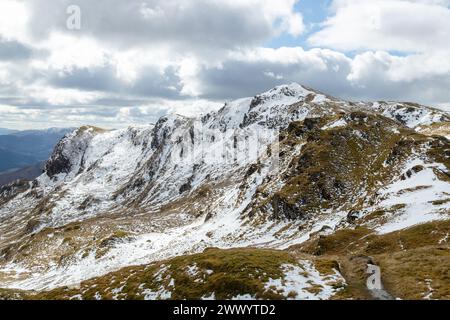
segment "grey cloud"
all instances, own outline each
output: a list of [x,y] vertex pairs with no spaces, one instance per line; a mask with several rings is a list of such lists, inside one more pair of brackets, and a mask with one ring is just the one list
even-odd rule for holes
[[449,49],[450,25],[450,9],[447,1],[421,0],[396,0],[384,1],[362,0],[333,0],[331,5],[332,9],[331,14],[322,24],[322,28],[308,37],[309,45],[348,51],[355,50],[394,50],[402,52],[429,52]]
[[82,68],[76,68],[72,70],[64,71],[50,71],[47,76],[50,85],[61,88],[65,88],[78,89],[88,91],[116,91],[120,86],[115,77],[114,70],[109,67],[97,67],[92,69]]
[[33,52],[32,48],[31,48],[26,45],[14,40],[7,40],[0,36],[0,60],[9,61],[13,61],[29,59],[32,56]]
[[[267,39],[273,34],[273,26],[262,15],[258,6],[239,7],[226,2],[204,0],[190,1],[166,0],[133,0],[129,1],[117,0],[63,0],[59,1],[31,0],[32,14],[30,25],[30,30],[35,37],[46,38],[51,31],[56,30],[95,37],[102,41],[107,41],[124,46],[136,46],[161,44],[175,46],[190,51],[205,50],[209,51],[224,48],[243,46],[251,46]],[[66,8],[70,5],[77,5],[81,8],[82,16],[82,27],[80,31],[70,31],[66,29]]]
[[360,100],[380,100],[403,101],[415,102],[433,106],[450,101],[450,93],[448,89],[450,86],[450,75],[444,76],[437,76],[409,81],[394,81],[390,80],[384,75],[374,73],[354,84],[351,97]]
[[322,67],[312,64],[307,60],[288,63],[282,61],[276,62],[259,61],[255,62],[232,60],[225,62],[221,68],[203,69],[199,76],[204,89],[203,98],[218,100],[251,96],[265,91],[277,85],[293,82],[297,82],[336,97],[351,100],[378,100],[409,101],[432,105],[444,104],[450,102],[450,74],[428,76],[424,76],[412,81],[404,80],[393,80],[389,78],[388,73],[382,64],[372,66],[369,72],[355,81],[350,81],[349,76],[352,70],[352,59],[319,53],[315,53],[322,59]]
[[108,64],[101,67],[97,67],[89,69],[85,68],[77,68],[67,71],[58,71],[60,70],[50,71],[46,76],[49,84],[58,88],[65,88],[76,89],[84,91],[100,91],[115,94],[121,94],[125,96],[131,96],[153,98],[158,98],[177,99],[181,98],[179,93],[182,88],[180,84],[180,79],[176,72],[176,68],[171,67],[165,68],[163,75],[154,67],[144,67],[140,70],[138,78],[130,84],[124,82],[117,78],[115,68],[112,64]]
[[324,58],[323,62],[327,65],[326,69],[322,69],[306,61],[301,61],[294,63],[258,61],[259,62],[235,61],[231,60],[224,63],[222,68],[208,69],[204,69],[199,76],[203,84],[204,92],[203,98],[214,99],[223,99],[238,98],[246,96],[258,94],[278,85],[293,82],[297,82],[302,84],[325,92],[332,95],[349,97],[352,93],[346,78],[350,70],[350,65],[348,61],[344,60],[335,60]]
[[146,97],[157,97],[164,98],[179,99],[183,98],[180,94],[182,87],[180,83],[181,80],[177,74],[177,69],[173,67],[165,68],[164,74],[156,73],[154,69],[150,68],[144,68],[142,71],[140,76],[135,83],[131,88],[130,92],[136,95]]
[[148,104],[148,99],[144,98],[137,98],[133,97],[119,96],[121,97],[117,97],[101,98],[96,100],[95,103],[97,105],[109,107],[115,107],[119,106],[124,107],[134,107],[136,106]]

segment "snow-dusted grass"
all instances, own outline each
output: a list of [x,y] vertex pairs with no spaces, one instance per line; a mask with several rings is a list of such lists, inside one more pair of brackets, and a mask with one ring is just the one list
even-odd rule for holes
[[317,271],[312,263],[307,261],[301,261],[299,265],[295,265],[285,264],[281,266],[284,276],[281,278],[275,279],[271,279],[266,283],[265,288],[282,294],[286,298],[300,300],[324,300],[328,299],[334,295],[339,291],[339,288],[344,286],[345,281],[339,273],[338,271],[334,270],[334,274],[326,276],[322,275]]
[[78,287],[57,289],[39,294],[37,298],[64,299],[146,299],[150,300],[167,299],[230,299],[235,300],[258,299],[328,299],[340,291],[345,285],[345,281],[336,269],[326,274],[321,274],[310,261],[300,260],[286,252],[280,251],[244,248],[227,250],[210,249],[200,254],[177,257],[163,262],[142,266],[126,268],[110,274],[84,282]]

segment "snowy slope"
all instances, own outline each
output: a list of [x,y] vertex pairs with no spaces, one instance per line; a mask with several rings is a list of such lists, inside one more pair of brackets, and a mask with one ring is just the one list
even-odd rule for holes
[[425,108],[417,104],[409,103],[399,103],[393,102],[389,103],[383,102],[372,103],[372,108],[378,112],[385,116],[396,120],[411,128],[414,128],[420,125],[429,125],[438,122],[450,121],[449,115],[444,112],[440,110],[429,108]]

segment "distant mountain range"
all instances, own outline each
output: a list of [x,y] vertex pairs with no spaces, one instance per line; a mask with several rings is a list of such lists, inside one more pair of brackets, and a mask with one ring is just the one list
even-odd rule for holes
[[23,176],[23,172],[19,170],[30,166],[35,167],[48,158],[52,152],[54,147],[63,136],[74,130],[70,128],[50,128],[52,129],[40,130],[16,131],[8,129],[0,129],[0,186],[6,172],[9,180],[14,177],[13,172],[18,170],[19,176]]
[[6,135],[11,134],[19,132],[18,131],[10,129],[0,128],[0,135]]
[[43,161],[31,166],[26,167],[21,169],[0,173],[0,186],[8,184],[17,180],[21,180],[30,181],[34,179],[43,173],[45,164],[45,161]]

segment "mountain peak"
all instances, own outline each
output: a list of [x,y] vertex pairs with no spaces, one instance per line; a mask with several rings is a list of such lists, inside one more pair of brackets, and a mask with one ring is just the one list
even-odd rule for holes
[[267,97],[272,97],[272,98],[285,96],[288,97],[305,97],[309,94],[314,93],[313,91],[297,83],[293,82],[294,83],[280,85],[273,88],[272,89],[261,94],[258,96]]

